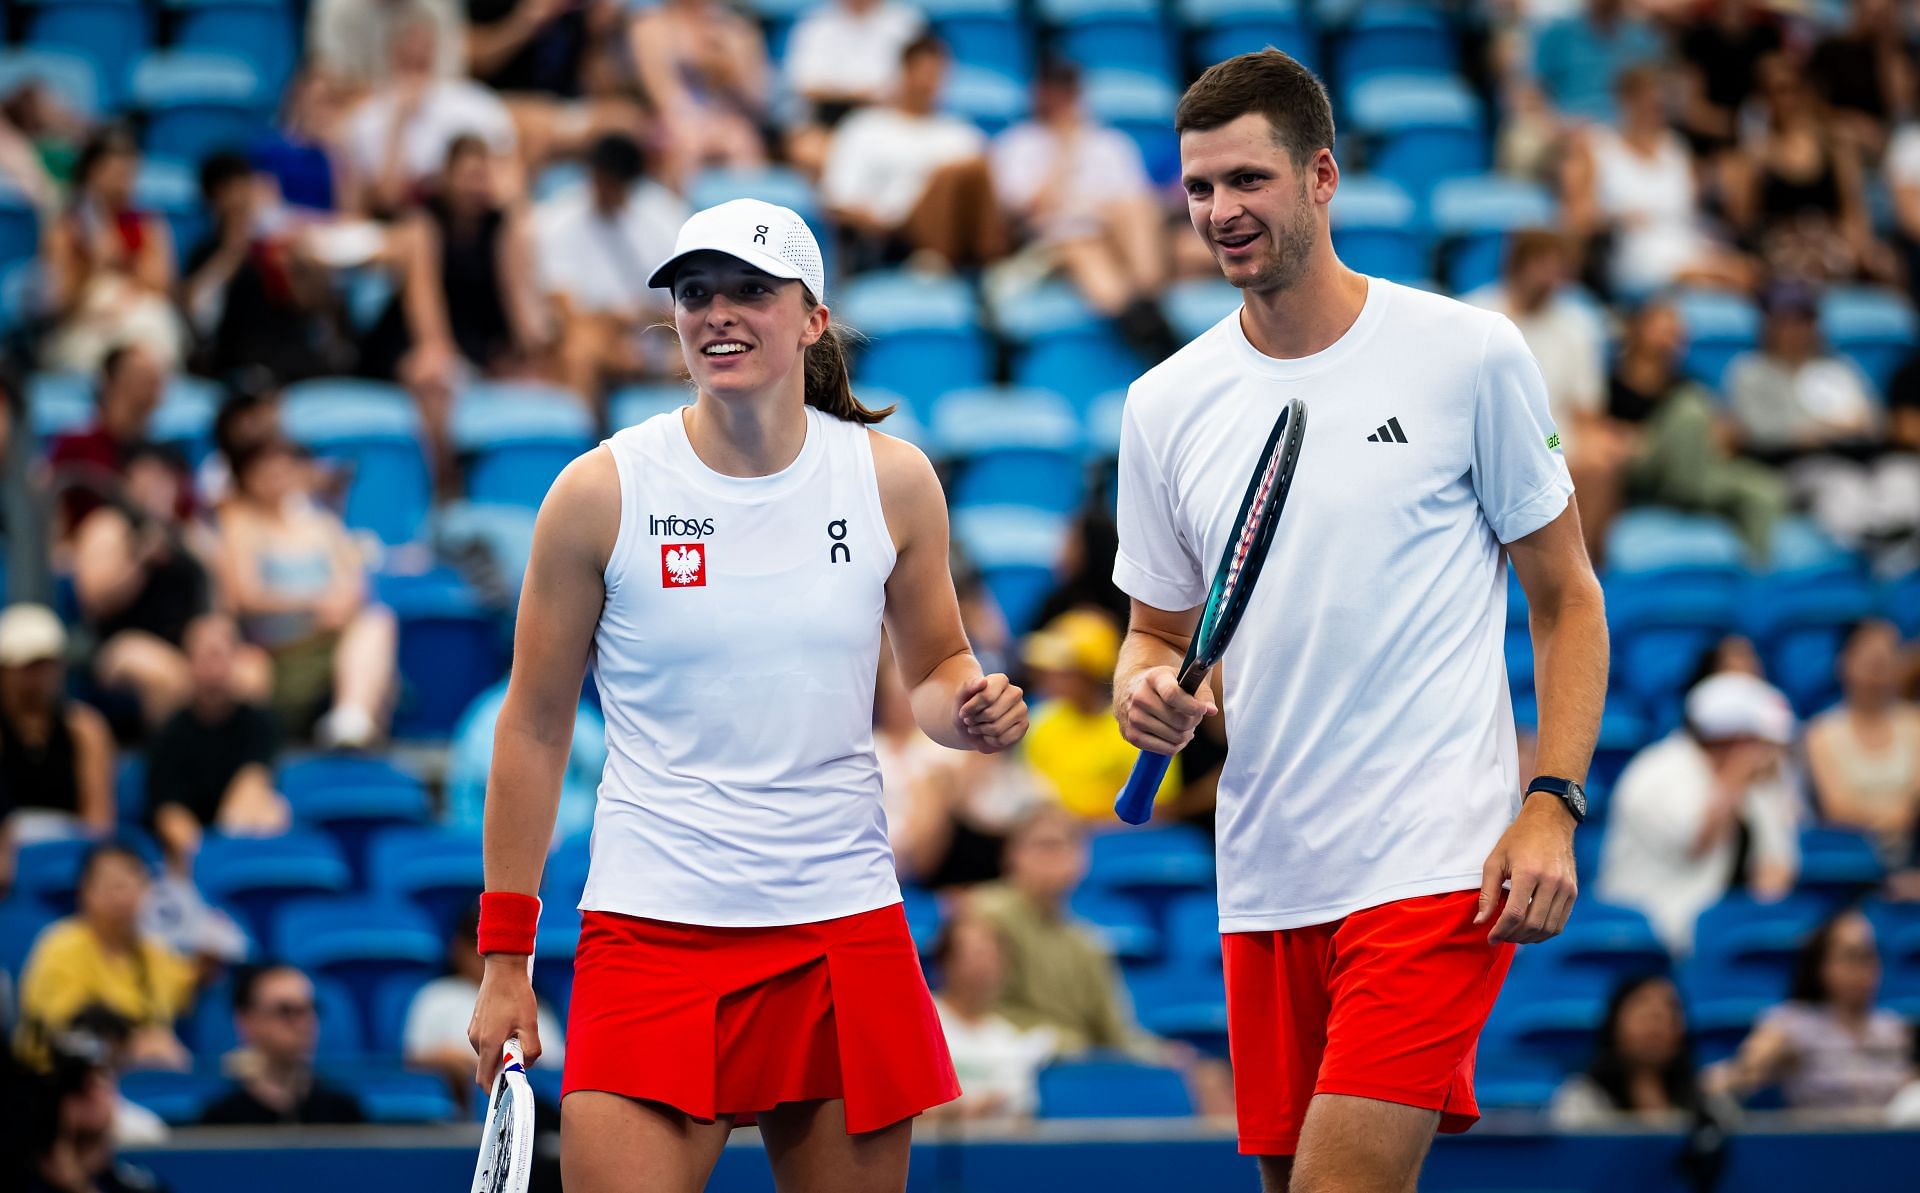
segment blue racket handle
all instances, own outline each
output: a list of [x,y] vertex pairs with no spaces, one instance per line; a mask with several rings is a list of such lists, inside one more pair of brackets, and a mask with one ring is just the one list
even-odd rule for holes
[[1134,766],[1127,782],[1117,798],[1114,808],[1115,814],[1124,822],[1136,825],[1146,823],[1151,817],[1156,795],[1171,762],[1170,756],[1143,750]]

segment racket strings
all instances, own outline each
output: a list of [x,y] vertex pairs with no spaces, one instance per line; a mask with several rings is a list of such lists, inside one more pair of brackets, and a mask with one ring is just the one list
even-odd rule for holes
[[1268,460],[1246,522],[1241,531],[1222,591],[1223,602],[1231,598],[1243,568],[1264,521],[1264,513],[1267,500],[1279,475],[1284,452],[1276,449]]

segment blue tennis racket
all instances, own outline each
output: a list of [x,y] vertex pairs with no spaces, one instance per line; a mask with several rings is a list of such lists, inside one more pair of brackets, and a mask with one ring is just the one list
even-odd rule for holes
[[[1179,672],[1180,687],[1189,694],[1196,692],[1221,658],[1239,624],[1254,583],[1266,559],[1296,468],[1306,428],[1306,403],[1292,398],[1276,421],[1243,498],[1237,518]],[[1170,756],[1143,750],[1115,804],[1115,815],[1129,824],[1142,824],[1151,818],[1154,800],[1171,760]]]

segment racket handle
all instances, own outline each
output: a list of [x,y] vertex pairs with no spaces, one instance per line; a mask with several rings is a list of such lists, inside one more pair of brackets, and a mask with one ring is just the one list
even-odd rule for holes
[[1114,812],[1124,822],[1136,825],[1146,823],[1151,817],[1156,795],[1171,762],[1170,756],[1143,750],[1132,770],[1127,782],[1116,800]]
[[523,1051],[519,1038],[515,1036],[510,1036],[503,1045],[502,1064],[502,1070],[517,1069],[524,1071],[525,1065]]

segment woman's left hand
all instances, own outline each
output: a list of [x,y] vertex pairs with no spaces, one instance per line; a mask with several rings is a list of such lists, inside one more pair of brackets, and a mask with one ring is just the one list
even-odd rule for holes
[[975,679],[959,691],[954,724],[972,749],[984,754],[993,754],[1009,748],[1021,740],[1028,727],[1028,712],[1022,689],[1011,684],[1006,675],[997,673]]

